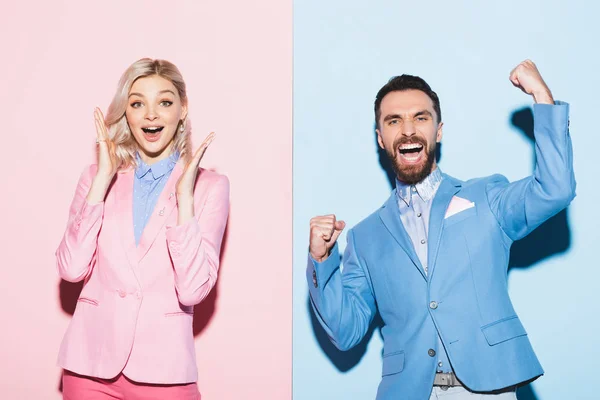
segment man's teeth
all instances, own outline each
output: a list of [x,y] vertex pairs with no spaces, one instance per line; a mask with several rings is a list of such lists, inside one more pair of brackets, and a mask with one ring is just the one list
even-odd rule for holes
[[399,146],[398,151],[400,153],[405,156],[409,154],[413,153],[416,155],[422,151],[423,147],[423,145],[418,143],[409,143],[411,144],[406,144]]
[[405,144],[407,145],[403,145],[399,148],[402,150],[407,150],[420,148],[423,146],[420,144]]

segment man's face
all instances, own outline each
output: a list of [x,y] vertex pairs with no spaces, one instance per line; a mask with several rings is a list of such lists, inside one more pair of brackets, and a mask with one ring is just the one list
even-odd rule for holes
[[399,180],[408,184],[418,183],[430,174],[436,167],[435,154],[436,147],[442,137],[442,123],[437,121],[438,117],[433,108],[433,103],[429,96],[420,90],[393,91],[386,95],[381,102],[377,133],[379,146],[385,150],[393,166]]

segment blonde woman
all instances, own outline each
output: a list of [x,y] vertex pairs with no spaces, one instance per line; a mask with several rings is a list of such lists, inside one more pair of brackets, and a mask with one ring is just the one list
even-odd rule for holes
[[186,121],[188,106],[185,84],[178,69],[168,61],[141,59],[130,66],[123,75],[105,119],[98,108],[94,113],[97,135],[98,163],[85,169],[80,178],[70,210],[66,231],[56,254],[60,277],[70,282],[85,281],[74,315],[60,347],[58,362],[63,369],[63,399],[200,399],[192,326],[194,305],[200,303],[212,289],[217,278],[220,250],[229,210],[229,183],[226,177],[199,168],[199,163],[215,134],[209,135],[192,157],[189,125]]

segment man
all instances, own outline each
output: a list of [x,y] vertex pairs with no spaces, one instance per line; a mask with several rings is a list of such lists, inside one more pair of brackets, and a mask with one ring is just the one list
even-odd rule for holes
[[335,345],[342,350],[350,349],[363,338],[376,312],[380,313],[384,323],[382,330],[384,345],[382,378],[377,395],[377,400],[400,399],[468,399],[479,398],[516,399],[515,389],[518,384],[535,379],[544,373],[509,298],[507,288],[507,269],[511,244],[566,207],[575,196],[571,142],[568,130],[568,103],[556,102],[533,62],[526,60],[510,73],[510,82],[534,98],[534,133],[536,141],[536,163],[533,175],[513,183],[499,175],[463,182],[442,173],[435,163],[436,147],[443,137],[439,98],[422,78],[406,75],[392,78],[376,95],[375,110],[379,146],[386,151],[397,176],[397,187],[383,206],[348,232],[342,272],[336,241],[346,224],[333,215],[319,216],[311,220],[309,258],[307,273],[311,301],[318,319]]

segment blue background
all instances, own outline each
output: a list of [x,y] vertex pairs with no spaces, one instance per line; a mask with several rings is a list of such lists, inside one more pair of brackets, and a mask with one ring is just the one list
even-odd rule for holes
[[[357,348],[345,353],[337,351],[331,344],[309,310],[305,273],[310,217],[333,213],[353,226],[384,203],[393,187],[380,163],[374,130],[373,102],[376,92],[391,76],[406,73],[422,76],[440,96],[444,127],[440,165],[442,171],[461,179],[500,173],[514,181],[532,173],[533,144],[526,134],[531,130],[531,98],[512,86],[508,79],[511,69],[528,57],[535,62],[556,98],[571,103],[571,133],[574,144],[577,197],[570,207],[514,247],[514,266],[509,273],[509,292],[547,374],[519,393],[520,399],[600,399],[597,373],[600,361],[598,292],[600,277],[600,264],[597,260],[600,190],[595,182],[596,168],[600,58],[598,48],[600,6],[591,2],[533,1],[473,2],[468,1],[436,2],[295,0],[294,13],[294,300],[293,399],[374,399],[381,372],[381,338],[378,328]],[[343,250],[346,242],[345,233],[339,238]]]

